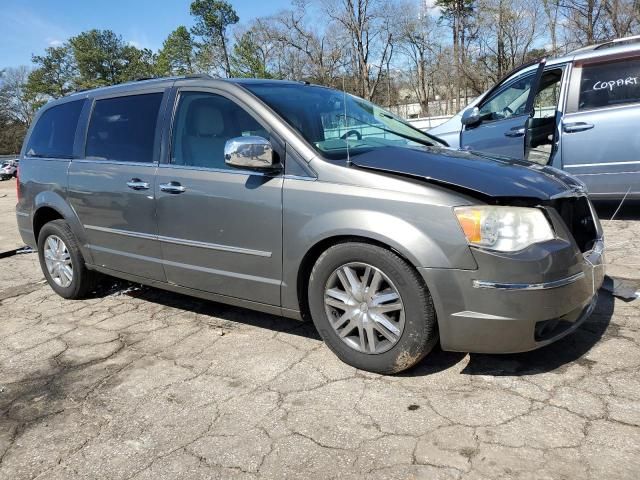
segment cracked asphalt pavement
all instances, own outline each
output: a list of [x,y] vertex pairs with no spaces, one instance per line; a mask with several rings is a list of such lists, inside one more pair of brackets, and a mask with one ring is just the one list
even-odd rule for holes
[[[626,303],[602,291],[595,313],[576,333],[544,349],[524,354],[499,356],[433,352],[417,368],[397,376],[382,376],[356,370],[338,361],[321,341],[311,325],[108,279],[88,301],[66,301],[56,296],[44,282],[35,254],[22,254],[0,259],[0,479],[211,479],[260,478],[499,479],[638,479],[640,470],[640,300]],[[629,278],[640,278],[640,220],[626,217],[606,224],[611,270]],[[13,217],[14,185],[11,181],[0,183],[0,251],[20,246]]]

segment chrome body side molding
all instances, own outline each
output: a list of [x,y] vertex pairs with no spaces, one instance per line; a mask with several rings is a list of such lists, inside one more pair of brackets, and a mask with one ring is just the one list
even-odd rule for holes
[[205,242],[196,241],[176,238],[131,231],[103,227],[91,225],[84,225],[85,229],[126,236],[151,240],[156,240],[161,242],[196,247],[228,252],[265,257],[272,257],[272,252],[242,248]]

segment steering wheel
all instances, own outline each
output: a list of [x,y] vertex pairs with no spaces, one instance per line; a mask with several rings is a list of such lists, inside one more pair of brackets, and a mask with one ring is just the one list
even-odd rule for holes
[[513,115],[514,112],[513,111],[509,106],[505,106],[503,109],[503,112],[504,118],[507,118]]
[[358,141],[362,139],[362,136],[360,132],[356,130],[350,130],[348,131],[339,138],[343,139],[347,139],[348,136],[355,135]]

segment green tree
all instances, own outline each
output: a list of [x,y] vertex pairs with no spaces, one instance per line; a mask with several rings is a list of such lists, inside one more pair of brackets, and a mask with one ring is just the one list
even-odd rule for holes
[[139,49],[131,45],[126,45],[122,51],[122,68],[118,78],[118,82],[130,81],[137,79],[154,77],[156,73],[157,56],[149,48]]
[[68,42],[72,51],[78,74],[76,84],[82,88],[91,88],[115,84],[139,78],[152,76],[154,71],[154,57],[151,51],[147,49],[139,49],[124,42],[121,36],[110,30],[102,30],[92,29],[71,38]]
[[227,28],[239,22],[239,17],[230,3],[224,0],[195,0],[191,3],[190,10],[191,14],[196,18],[196,22],[192,30],[193,34],[201,37],[202,41],[198,46],[202,56],[209,56],[214,52],[219,52],[222,57],[226,77],[231,77],[231,68],[228,50]]
[[41,95],[52,98],[58,98],[66,95],[75,89],[75,78],[77,74],[74,60],[71,49],[67,44],[59,47],[50,47],[45,50],[45,55],[40,56],[32,55],[32,61],[35,65],[35,69],[30,72],[25,89],[27,94],[33,99],[37,99]]
[[182,75],[194,73],[194,41],[189,31],[184,26],[180,26],[169,34],[158,54],[157,61],[157,72],[161,75]]
[[272,74],[268,73],[265,52],[262,50],[260,42],[256,41],[253,31],[246,31],[239,39],[234,46],[230,61],[231,65],[231,75],[235,77],[256,78],[273,78]]

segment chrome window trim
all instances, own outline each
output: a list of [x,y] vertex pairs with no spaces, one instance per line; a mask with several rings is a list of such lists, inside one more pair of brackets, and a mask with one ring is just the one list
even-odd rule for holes
[[217,173],[221,173],[239,175],[246,175],[272,177],[282,177],[282,169],[275,169],[270,172],[261,172],[256,170],[246,169],[242,169],[231,167],[229,169],[215,168],[195,166],[174,164],[172,163],[159,164],[159,168],[179,169]]
[[284,178],[290,180],[312,181],[316,181],[318,177],[307,176],[303,176],[291,174],[286,174],[285,173]]
[[149,240],[154,240],[166,243],[203,248],[220,251],[250,255],[271,258],[272,252],[230,246],[205,242],[176,238],[144,233],[91,225],[84,225],[85,229],[120,235]]
[[[183,263],[176,262],[138,254],[116,250],[91,244],[86,245],[92,250],[133,258],[169,266],[199,271],[211,274],[247,280],[276,285],[280,285],[281,281],[276,279],[227,271]],[[157,282],[161,284],[166,282]]]
[[548,282],[536,283],[506,283],[477,280],[473,280],[473,288],[487,288],[505,290],[513,290],[526,291],[552,289],[569,285],[585,277],[585,272],[580,272],[573,275],[562,279]]
[[[608,166],[632,165],[640,165],[640,161],[621,161],[619,162],[608,162],[592,163],[576,164],[566,165],[565,168],[591,167]],[[617,174],[622,172],[612,172]],[[636,172],[627,172],[630,173],[638,173]]]
[[155,166],[159,165],[157,161],[149,162],[132,162],[119,160],[103,159],[99,159],[96,157],[87,157],[83,158],[76,158],[71,160],[72,162],[79,163],[102,164],[128,165],[139,166]]

